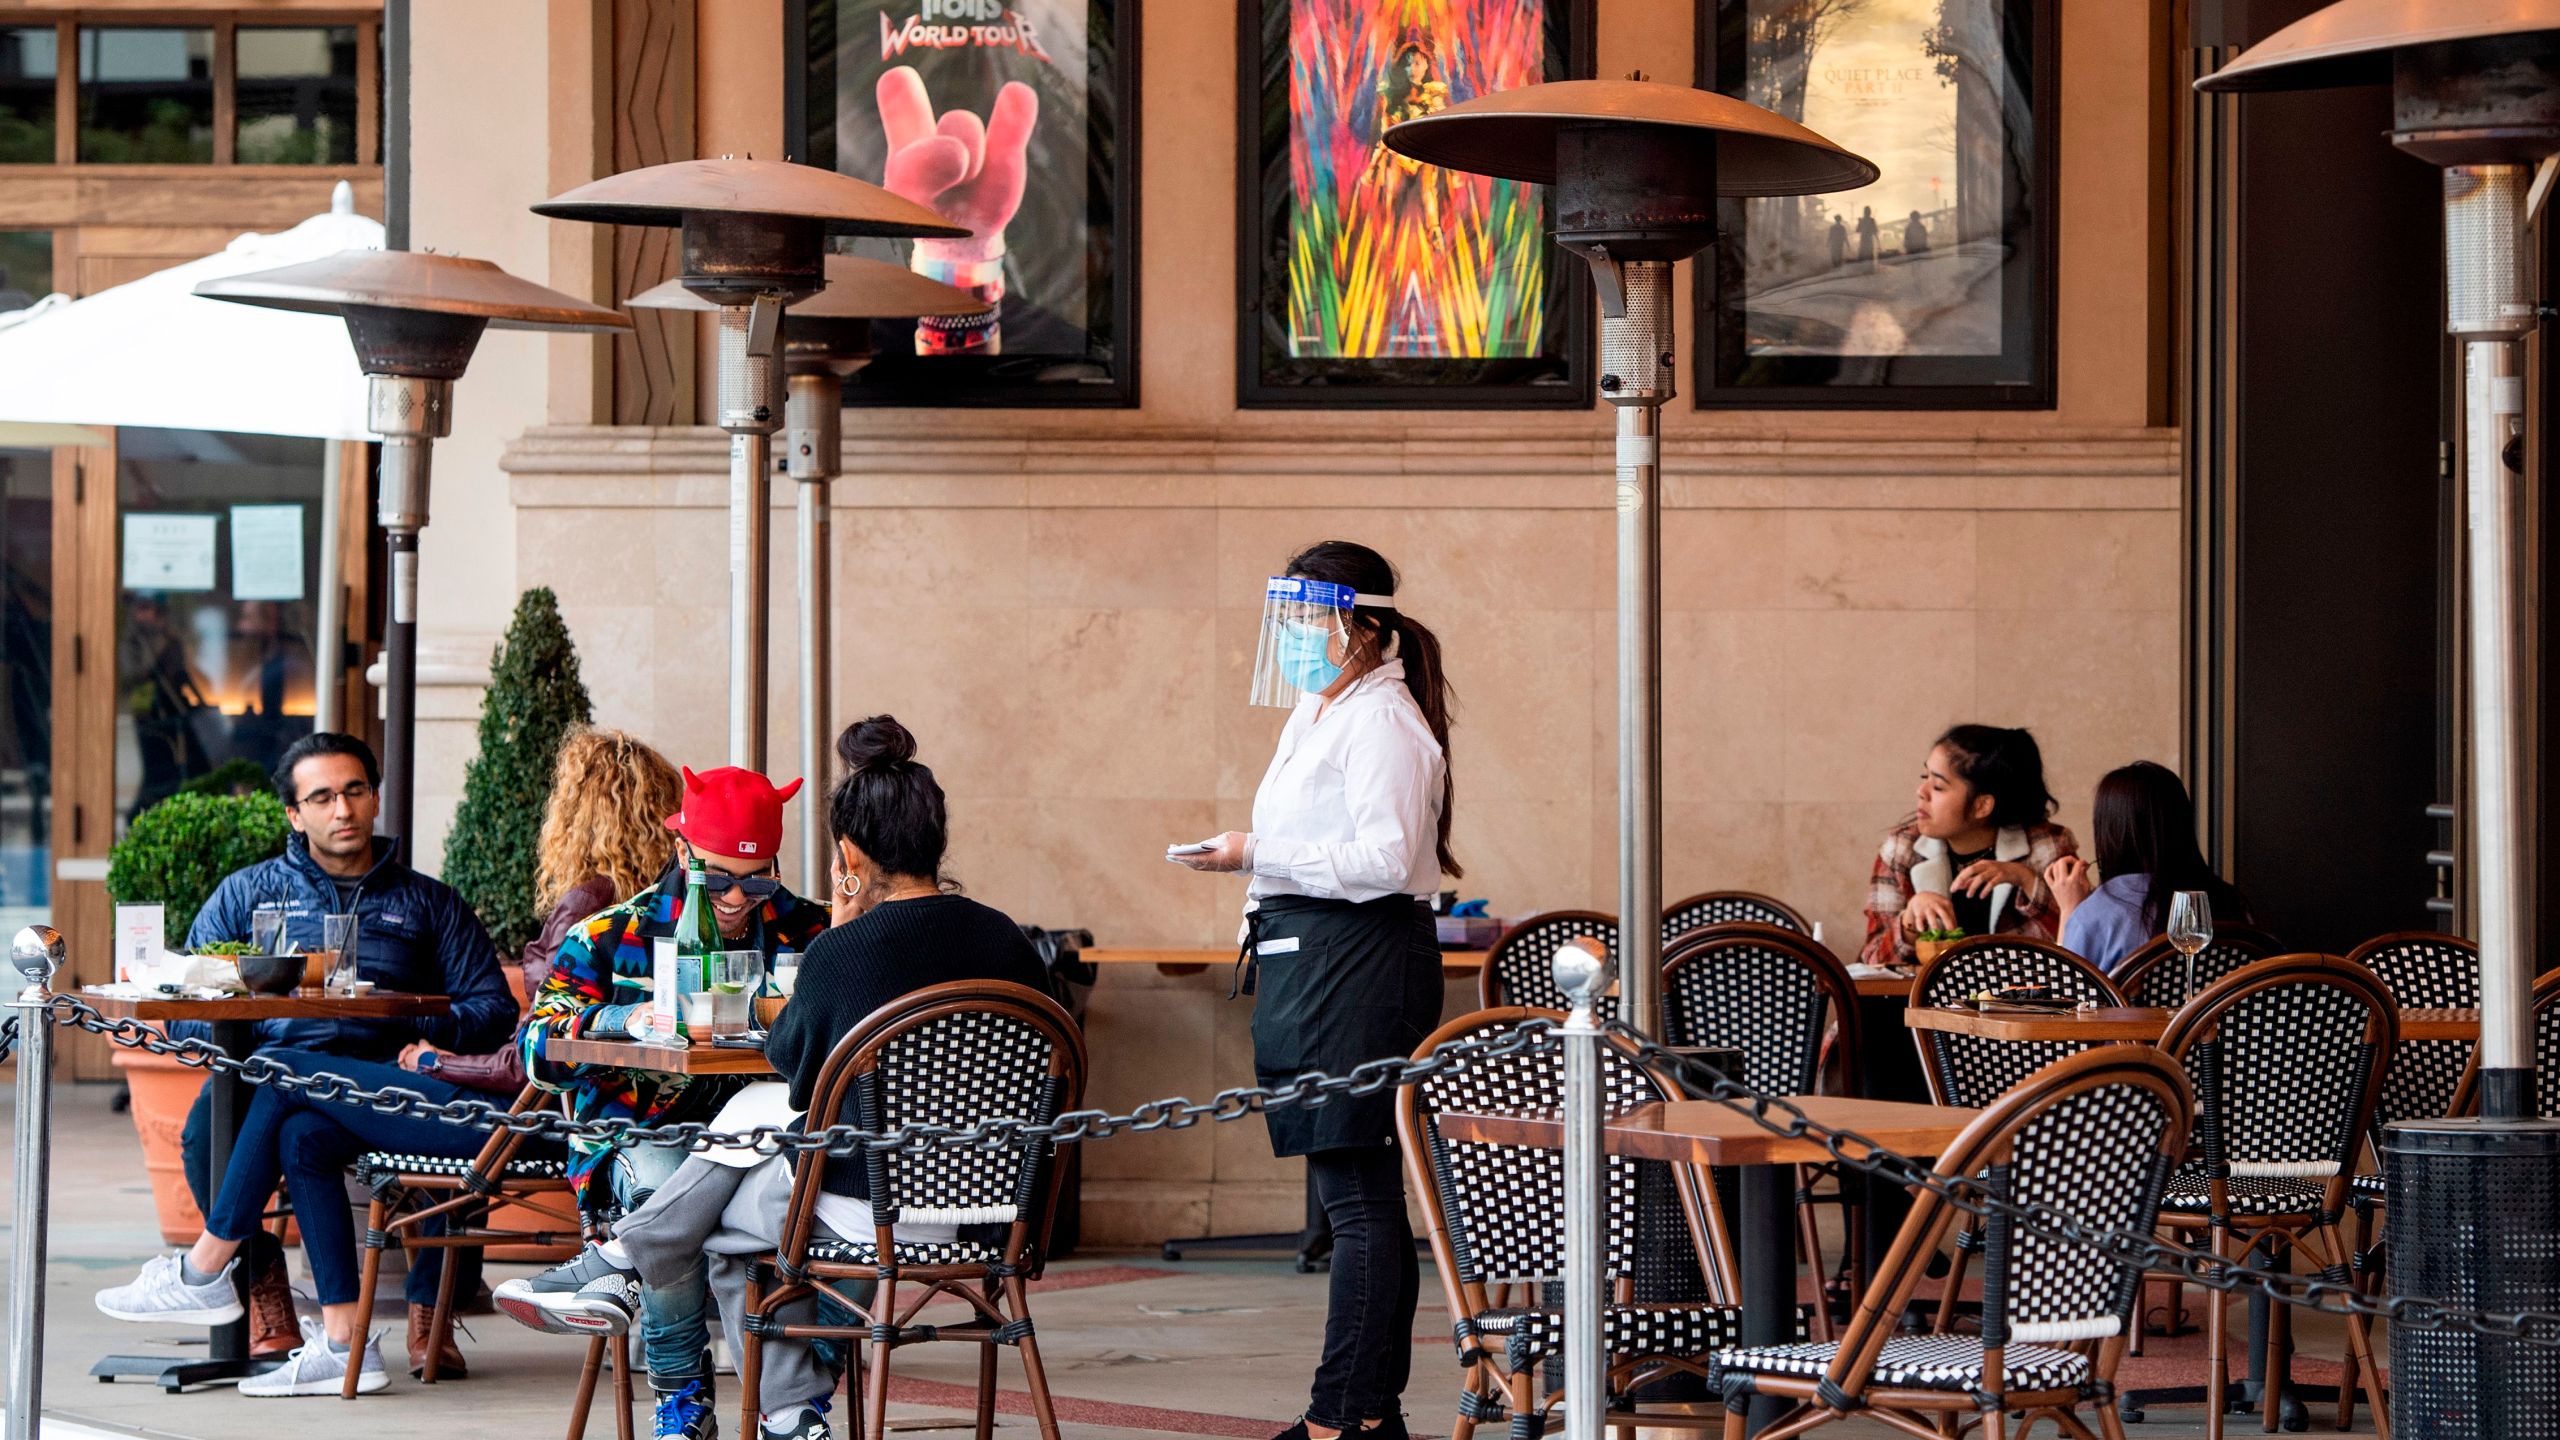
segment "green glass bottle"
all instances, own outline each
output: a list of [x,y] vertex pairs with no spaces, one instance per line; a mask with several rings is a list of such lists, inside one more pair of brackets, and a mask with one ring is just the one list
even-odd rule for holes
[[[675,928],[677,990],[679,997],[702,993],[706,988],[706,979],[721,944],[716,919],[708,895],[705,866],[698,859],[688,862],[686,890]],[[678,1035],[687,1035],[690,1028],[684,1025],[679,998]]]

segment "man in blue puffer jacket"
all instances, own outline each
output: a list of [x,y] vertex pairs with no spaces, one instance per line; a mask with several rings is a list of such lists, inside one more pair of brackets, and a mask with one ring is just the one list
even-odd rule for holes
[[[353,736],[320,731],[295,742],[280,759],[274,776],[292,828],[285,854],[229,874],[198,912],[188,935],[189,947],[251,938],[253,914],[280,914],[286,939],[303,951],[323,948],[323,916],[352,913],[360,917],[358,975],[387,991],[450,996],[450,1014],[423,1018],[271,1021],[261,1026],[261,1047],[389,1063],[413,1040],[456,1053],[486,1053],[509,1042],[519,1013],[488,934],[471,907],[451,888],[403,863],[398,839],[372,833],[379,806],[379,768],[370,747]],[[253,1351],[292,1349],[298,1337],[278,1250],[250,1268]],[[181,1141],[187,1179],[200,1209],[209,1208],[209,1086],[190,1113]],[[436,1267],[412,1265],[411,1300],[416,1301],[423,1268],[425,1299],[433,1301]],[[456,1294],[476,1286],[477,1251],[465,1251]],[[202,1021],[172,1025],[172,1034],[211,1038]]]

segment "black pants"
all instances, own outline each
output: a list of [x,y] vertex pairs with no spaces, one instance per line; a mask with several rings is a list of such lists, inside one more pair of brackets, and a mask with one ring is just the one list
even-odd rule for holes
[[1410,1372],[1420,1273],[1406,1213],[1401,1153],[1391,1145],[1316,1151],[1305,1158],[1333,1236],[1329,1301],[1323,1348],[1306,1416],[1315,1423],[1348,1430],[1367,1420],[1396,1416]]

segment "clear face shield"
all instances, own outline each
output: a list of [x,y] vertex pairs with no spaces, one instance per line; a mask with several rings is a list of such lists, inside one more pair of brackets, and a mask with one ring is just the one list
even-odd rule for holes
[[1251,704],[1292,709],[1303,696],[1322,692],[1340,678],[1351,653],[1351,618],[1354,608],[1394,609],[1392,597],[1361,595],[1346,586],[1304,578],[1276,577],[1269,579],[1252,680]]

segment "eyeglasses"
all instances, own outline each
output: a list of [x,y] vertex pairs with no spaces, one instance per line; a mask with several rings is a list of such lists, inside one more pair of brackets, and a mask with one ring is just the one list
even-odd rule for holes
[[358,804],[377,793],[377,787],[363,782],[353,782],[336,791],[324,790],[308,793],[295,802],[295,807],[324,812],[330,810],[342,799],[353,805]]
[[770,897],[781,888],[782,880],[772,872],[740,877],[714,868],[705,867],[704,882],[707,894],[715,897],[725,895],[734,887],[751,900],[761,901]]

